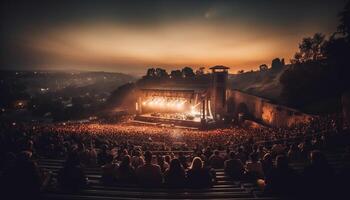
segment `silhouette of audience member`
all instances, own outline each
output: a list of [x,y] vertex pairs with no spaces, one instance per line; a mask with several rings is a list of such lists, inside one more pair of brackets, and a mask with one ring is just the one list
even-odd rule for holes
[[141,156],[141,152],[138,150],[137,149],[134,153],[134,155],[131,160],[131,165],[135,168],[133,169],[137,169],[139,166],[143,166],[144,164],[144,160]]
[[266,151],[263,145],[259,145],[257,150],[258,156],[259,158],[263,158],[266,153]]
[[274,157],[280,155],[284,155],[286,149],[285,148],[285,147],[282,142],[277,142],[277,143],[273,145],[271,149],[271,153],[273,156]]
[[106,151],[108,150],[108,146],[106,145],[102,145],[101,150],[102,151],[98,154],[97,159],[97,163],[100,165],[105,165],[110,159],[110,154]]
[[23,151],[31,152],[31,156],[32,158],[35,153],[34,144],[34,142],[33,141],[29,139],[30,140],[26,140],[23,145],[22,150]]
[[238,149],[237,158],[241,160],[243,162],[241,163],[246,163],[247,157],[246,153],[244,152],[244,148],[243,147],[239,147]]
[[97,163],[97,153],[95,149],[96,148],[90,147],[90,149],[87,149],[87,153],[86,151],[87,156],[87,160],[86,164],[89,166],[91,166],[95,167]]
[[[16,160],[11,167],[9,166],[3,174],[1,178],[1,188],[3,192],[2,197],[11,197],[11,199],[38,199],[40,196],[40,191],[42,183],[42,179],[37,164],[31,160],[32,153],[28,151],[22,151],[18,156]],[[16,157],[11,156],[11,160]]]
[[166,162],[165,161],[164,157],[162,156],[157,156],[157,162],[161,169],[162,174],[163,173],[169,168],[169,164]]
[[178,158],[184,169],[187,169],[188,168],[187,159],[183,152],[179,152],[179,154]]
[[128,184],[137,182],[136,181],[136,174],[134,168],[131,166],[130,161],[130,157],[131,156],[128,155],[124,156],[122,161],[119,166],[119,167],[117,170],[117,178],[119,183],[123,183]]
[[229,159],[225,161],[225,169],[224,167],[225,172],[228,176],[234,180],[241,180],[244,176],[244,166],[242,162],[238,159],[233,151],[232,150],[229,154]]
[[261,164],[262,162],[262,166],[264,174],[265,175],[269,174],[273,168],[273,162],[272,157],[270,153],[266,153],[263,157]]
[[123,160],[124,156],[129,155],[128,152],[128,150],[124,148],[125,149],[119,149],[118,152],[116,159],[121,162]]
[[288,159],[290,162],[297,161],[298,161],[300,157],[299,152],[298,146],[296,144],[292,144],[292,146],[291,144],[287,154],[288,155]]
[[312,144],[310,139],[308,138],[306,139],[305,139],[303,143],[299,145],[300,147],[299,146],[300,150],[300,155],[301,159],[306,160],[307,160],[309,153],[310,152],[312,151]]
[[247,161],[246,166],[247,176],[252,179],[254,179],[263,178],[264,176],[263,168],[261,163],[258,159],[258,154],[256,153],[251,153],[250,156],[250,161]]
[[171,161],[171,159],[170,155],[166,155],[164,158],[166,163],[167,162],[169,165]]
[[180,160],[175,158],[176,159],[171,160],[169,169],[167,169],[164,175],[165,185],[169,186],[167,187],[177,188],[184,187],[186,183],[186,173],[180,162]]
[[231,159],[230,158],[230,152],[231,152],[229,147],[227,147],[225,151],[225,156],[223,157],[224,161]]
[[[88,150],[85,145],[84,143],[80,142],[79,144],[78,142],[77,149],[74,150],[78,153],[79,161],[80,163],[85,166],[89,165],[89,159]],[[73,148],[75,148],[74,146]]]
[[305,186],[302,188],[307,188],[307,190],[303,192],[305,192],[309,196],[325,197],[331,194],[332,192],[332,186],[334,183],[333,178],[334,174],[333,170],[329,164],[328,163],[323,153],[319,151],[312,151],[310,154],[310,165],[306,166],[303,173],[304,181]]
[[114,157],[110,154],[106,154],[104,160],[105,164],[101,167],[102,173],[102,180],[104,184],[109,185],[113,184],[115,183],[117,178],[117,174],[118,164],[114,162]]
[[297,176],[295,172],[289,166],[287,157],[283,155],[278,155],[276,158],[276,165],[266,177],[265,182],[266,186],[265,187],[265,192],[280,196],[291,197],[297,195],[297,191],[299,191],[297,186]]
[[146,151],[144,156],[145,158],[145,163],[144,165],[139,167],[136,172],[138,181],[139,184],[145,187],[147,187],[160,186],[162,183],[162,175],[161,170],[159,165],[152,164],[152,154],[150,151]]
[[200,157],[195,157],[192,162],[190,169],[188,171],[188,186],[194,188],[201,188],[208,187],[212,185],[212,178],[211,174],[209,170],[203,167],[203,162]]
[[215,169],[222,169],[224,165],[224,161],[222,157],[220,156],[220,152],[217,150],[215,150],[214,153],[209,159],[210,166]]
[[72,191],[77,191],[83,188],[87,183],[87,179],[84,172],[83,168],[81,166],[79,157],[77,152],[73,150],[68,156],[63,168],[59,171],[58,178],[59,185],[60,185],[62,189]]
[[204,161],[208,161],[210,157],[213,153],[210,147],[207,147],[204,152],[203,155],[204,153],[205,159]]

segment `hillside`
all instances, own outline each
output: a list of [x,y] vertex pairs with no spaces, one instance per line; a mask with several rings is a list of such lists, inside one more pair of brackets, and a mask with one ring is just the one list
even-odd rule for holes
[[281,83],[280,85],[279,79],[281,75],[287,66],[283,68],[279,69],[269,69],[266,71],[260,71],[248,72],[240,74],[236,74],[230,75],[229,80],[229,84],[231,88],[243,91],[254,95],[259,96],[270,99],[274,101],[279,102],[280,100],[280,96],[282,88]]
[[65,120],[84,117],[97,113],[107,100],[114,89],[129,82],[135,81],[137,79],[129,75],[119,73],[97,72],[80,72],[76,71],[72,72],[54,71],[20,71],[2,70],[0,74],[0,89],[2,96],[0,100],[1,116],[10,116],[12,111],[18,113],[17,111],[26,110],[32,119],[34,117],[46,117],[55,120]]

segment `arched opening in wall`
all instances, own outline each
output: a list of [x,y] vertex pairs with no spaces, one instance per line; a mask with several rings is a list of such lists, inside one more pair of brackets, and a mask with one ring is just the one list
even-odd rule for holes
[[237,113],[236,111],[239,120],[248,119],[251,117],[249,111],[248,106],[244,103],[240,103],[237,107]]

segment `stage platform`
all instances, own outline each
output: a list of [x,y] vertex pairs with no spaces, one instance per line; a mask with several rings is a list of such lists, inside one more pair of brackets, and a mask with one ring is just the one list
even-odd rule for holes
[[194,127],[182,126],[171,124],[155,123],[151,122],[141,121],[135,119],[128,122],[131,124],[138,125],[148,125],[161,127],[170,128],[182,129],[199,130],[199,127]]
[[159,117],[148,115],[137,115],[135,118],[135,120],[146,122],[155,123],[168,124],[176,126],[189,127],[194,127],[198,128],[203,126],[202,125],[200,121],[189,120],[173,119]]

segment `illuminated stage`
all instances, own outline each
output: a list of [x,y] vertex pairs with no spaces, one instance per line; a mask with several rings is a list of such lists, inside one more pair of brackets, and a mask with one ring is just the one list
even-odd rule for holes
[[164,123],[185,126],[205,126],[214,122],[218,122],[223,121],[227,106],[226,105],[226,91],[228,72],[229,67],[221,66],[215,66],[210,68],[212,71],[210,81],[203,82],[199,84],[192,83],[190,84],[179,81],[179,83],[173,83],[173,85],[164,85],[156,87],[147,87],[139,88],[140,94],[136,103],[137,120],[160,123]]
[[208,92],[205,88],[196,87],[198,88],[161,87],[163,88],[142,88],[141,90],[142,94],[139,99],[136,105],[138,112],[138,114],[135,119],[155,123],[159,123],[172,124],[181,126],[198,127],[205,122],[211,121],[212,117],[210,109],[210,102]]

